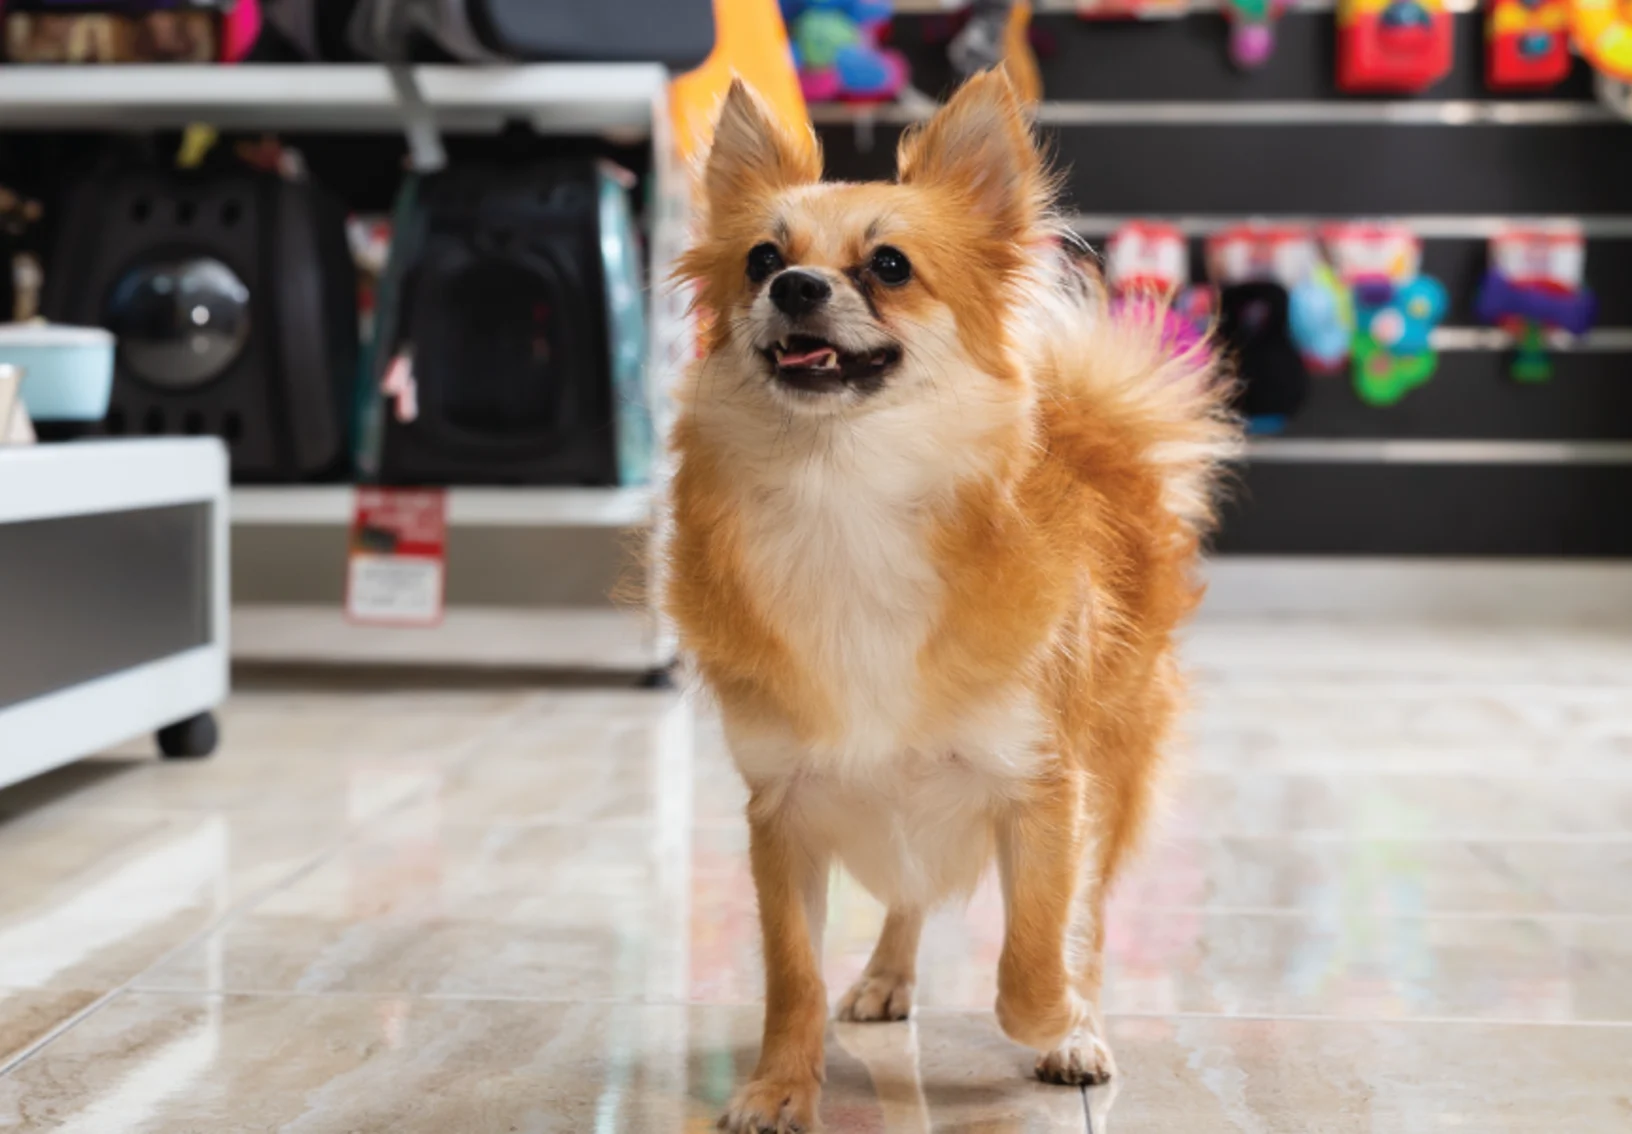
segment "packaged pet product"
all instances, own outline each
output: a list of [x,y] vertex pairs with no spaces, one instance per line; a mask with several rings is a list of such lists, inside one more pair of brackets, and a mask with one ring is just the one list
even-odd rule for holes
[[5,6],[5,51],[7,60],[17,63],[207,63],[240,59],[253,43],[261,27],[257,0],[72,0],[10,0]]

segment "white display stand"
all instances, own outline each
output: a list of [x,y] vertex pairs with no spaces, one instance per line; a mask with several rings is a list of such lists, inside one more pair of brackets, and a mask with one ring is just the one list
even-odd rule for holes
[[228,694],[228,463],[225,448],[215,439],[151,439],[0,448],[0,785],[11,783],[147,733],[158,731],[166,756],[205,756],[214,745],[214,723],[209,714]]

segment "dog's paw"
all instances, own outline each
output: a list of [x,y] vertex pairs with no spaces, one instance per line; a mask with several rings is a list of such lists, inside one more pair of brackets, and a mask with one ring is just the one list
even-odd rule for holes
[[815,1119],[820,1086],[813,1080],[807,1082],[765,1079],[751,1081],[735,1094],[726,1112],[718,1121],[718,1128],[728,1134],[811,1134],[816,1128]]
[[1035,1069],[1037,1077],[1045,1082],[1076,1086],[1097,1086],[1110,1080],[1115,1073],[1115,1063],[1109,1047],[1089,1029],[1081,1028],[1074,1032],[1059,1046],[1038,1058]]
[[913,982],[897,975],[881,974],[877,975],[864,975],[848,990],[839,1003],[836,1014],[839,1020],[858,1022],[877,1022],[906,1020],[911,1013]]

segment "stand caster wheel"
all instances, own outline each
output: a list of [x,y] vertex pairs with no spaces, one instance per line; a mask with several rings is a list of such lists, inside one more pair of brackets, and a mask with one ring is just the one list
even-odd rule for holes
[[192,759],[210,756],[216,749],[219,738],[219,730],[213,714],[206,712],[162,728],[156,734],[159,747],[163,757],[170,759]]
[[673,690],[676,686],[673,665],[656,667],[647,671],[641,675],[638,683],[640,688],[651,690]]

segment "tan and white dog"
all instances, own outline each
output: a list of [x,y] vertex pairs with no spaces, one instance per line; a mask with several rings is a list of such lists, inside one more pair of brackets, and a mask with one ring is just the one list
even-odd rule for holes
[[897,183],[823,183],[815,139],[786,133],[741,83],[728,93],[704,172],[705,220],[679,271],[713,317],[703,358],[688,376],[677,425],[665,602],[724,717],[731,752],[750,790],[751,859],[763,932],[767,998],[762,1054],[754,1074],[720,1123],[728,1131],[809,1131],[817,1112],[828,1001],[818,961],[829,867],[841,863],[889,907],[885,928],[862,978],[838,1003],[845,1020],[900,1020],[910,1011],[924,912],[972,889],[995,856],[1007,907],[995,1013],[1008,1036],[1039,1051],[1038,1075],[1063,1084],[1102,1081],[1114,1068],[1099,1022],[1104,897],[1150,810],[1155,768],[1180,695],[1172,634],[1200,595],[1191,570],[1210,519],[1218,465],[1238,441],[1225,389],[1200,351],[1178,356],[1163,346],[1157,319],[1110,320],[1098,284],[1060,254],[1051,180],[1010,84],[998,73],[976,77],[900,147]]

